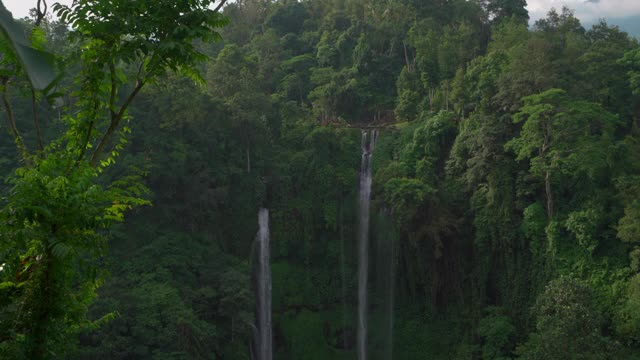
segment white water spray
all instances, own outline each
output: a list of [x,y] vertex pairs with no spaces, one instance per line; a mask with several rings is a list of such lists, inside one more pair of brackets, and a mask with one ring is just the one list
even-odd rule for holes
[[257,309],[258,334],[257,341],[257,360],[272,360],[272,332],[271,307],[272,287],[270,263],[269,210],[261,207],[258,214],[259,226],[257,237],[259,249],[259,260],[257,278],[257,300],[258,304]]
[[367,360],[367,324],[368,292],[369,234],[370,212],[370,201],[372,178],[372,157],[378,132],[375,130],[368,131],[363,129],[362,133],[361,146],[362,152],[359,185],[359,210],[358,245],[359,252],[358,277],[358,327],[357,340],[358,360]]

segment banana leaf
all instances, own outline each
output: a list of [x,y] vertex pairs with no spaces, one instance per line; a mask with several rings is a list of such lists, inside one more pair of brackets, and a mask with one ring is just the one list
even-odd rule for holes
[[30,46],[30,42],[25,35],[24,29],[14,20],[12,15],[0,0],[0,32],[4,36],[20,62],[32,85],[37,90],[47,90],[52,86],[58,77],[55,68],[55,59],[53,55],[47,52],[36,49]]

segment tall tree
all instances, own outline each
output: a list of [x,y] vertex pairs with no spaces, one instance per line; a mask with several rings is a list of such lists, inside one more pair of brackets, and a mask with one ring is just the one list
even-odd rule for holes
[[526,24],[530,18],[526,8],[527,4],[526,0],[486,0],[486,8],[492,17],[493,22],[497,23],[513,18],[520,23]]
[[[74,335],[83,328],[97,325],[86,318],[87,308],[106,275],[100,262],[106,247],[104,231],[116,222],[122,221],[125,212],[135,206],[149,204],[144,198],[146,191],[135,175],[114,178],[105,176],[104,170],[115,161],[129,131],[123,124],[129,121],[128,108],[145,84],[155,81],[172,70],[199,80],[198,62],[207,57],[193,44],[197,40],[211,41],[219,38],[215,29],[226,23],[216,9],[209,8],[213,1],[189,0],[177,3],[173,1],[101,1],[79,0],[68,6],[56,3],[53,7],[58,16],[71,27],[77,51],[65,60],[77,66],[73,87],[67,90],[75,100],[64,108],[64,132],[56,139],[32,154],[23,143],[16,126],[14,134],[23,164],[10,179],[11,189],[0,211],[0,232],[4,240],[0,247],[3,265],[1,290],[15,311],[4,323],[0,341],[0,356],[10,358],[45,359],[63,355],[73,343]],[[15,59],[27,60],[13,62],[11,81],[26,73],[35,91],[48,89],[53,77],[42,77],[43,60],[52,56],[35,50],[24,43],[12,47],[3,45]],[[1,6],[2,27],[6,34],[21,31]],[[12,106],[5,95],[3,105],[8,118],[13,116]],[[118,133],[121,140],[113,145],[113,139]],[[6,94],[8,80],[3,83]]]
[[543,179],[547,215],[550,220],[554,215],[554,205],[553,184],[557,181],[559,173],[588,176],[593,168],[605,166],[607,155],[605,151],[612,140],[612,134],[617,122],[617,117],[603,109],[599,104],[573,99],[562,89],[551,89],[536,95],[532,95],[524,98],[525,106],[514,116],[514,122],[523,124],[519,136],[504,145],[515,152],[518,160],[529,160],[531,173]]

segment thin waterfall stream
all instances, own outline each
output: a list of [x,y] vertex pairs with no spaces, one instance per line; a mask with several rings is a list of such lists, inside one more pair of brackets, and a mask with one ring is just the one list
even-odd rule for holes
[[367,332],[368,284],[369,244],[370,204],[372,177],[372,157],[377,135],[377,130],[367,130],[363,129],[361,136],[361,148],[362,152],[359,185],[358,233],[358,318],[357,341],[358,360],[367,360]]
[[259,249],[258,259],[257,286],[257,325],[258,335],[256,340],[257,346],[257,360],[272,360],[272,311],[271,307],[272,293],[272,286],[270,260],[269,212],[267,208],[261,208],[258,213],[259,229],[257,236],[257,240]]

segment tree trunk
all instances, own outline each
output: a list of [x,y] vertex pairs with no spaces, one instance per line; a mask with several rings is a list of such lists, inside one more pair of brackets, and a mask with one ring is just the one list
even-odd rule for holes
[[443,85],[444,85],[444,90],[445,106],[445,110],[449,111],[449,82],[447,81],[445,81]]
[[[55,303],[60,300],[55,299],[56,295],[54,292],[55,284],[52,283],[52,274],[55,260],[50,246],[48,246],[38,266],[44,266],[42,274],[38,274],[37,285],[39,293],[40,292],[38,308],[34,309],[33,324],[31,335],[32,346],[29,350],[28,358],[35,360],[46,359],[48,356],[48,346],[50,334],[48,330],[50,321],[51,311],[51,304]],[[40,271],[39,269],[34,271]]]
[[430,110],[433,111],[434,102],[435,98],[435,94],[436,92],[435,88],[430,88],[428,92],[428,96],[429,102]]
[[550,175],[550,171],[547,170],[545,173],[545,188],[546,200],[546,204],[548,219],[551,220],[553,216],[553,199],[552,192]]
[[250,173],[251,171],[251,163],[250,154],[250,150],[249,146],[247,146],[246,151],[247,169],[247,173]]
[[[551,184],[550,171],[548,168],[545,171],[545,185],[546,207],[547,211],[548,219],[551,220],[553,216],[553,200]],[[551,131],[550,126],[547,122],[543,122],[543,142],[540,154],[541,159],[546,163],[546,156],[548,151],[550,147],[551,139]]]
[[409,59],[406,43],[404,41],[403,43],[404,52],[406,67],[407,65],[408,72],[413,72],[413,67]]
[[634,107],[633,117],[632,128],[633,133],[637,134],[640,133],[640,98],[636,103]]

